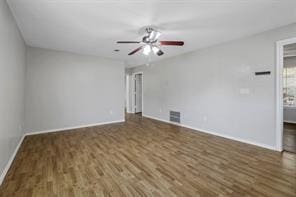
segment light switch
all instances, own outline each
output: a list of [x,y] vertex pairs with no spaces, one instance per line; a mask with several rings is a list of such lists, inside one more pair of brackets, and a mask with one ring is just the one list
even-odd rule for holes
[[240,90],[240,94],[246,95],[251,93],[250,92],[249,88],[241,88]]

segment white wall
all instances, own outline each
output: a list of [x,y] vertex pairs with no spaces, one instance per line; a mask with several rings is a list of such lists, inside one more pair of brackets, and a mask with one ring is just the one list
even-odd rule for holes
[[24,88],[25,66],[25,46],[14,20],[14,19],[5,1],[0,0],[0,5],[0,185],[4,177],[7,168],[5,168],[17,145],[23,134],[22,130],[24,118]]
[[[271,148],[275,148],[276,141],[275,120],[275,89],[276,41],[296,36],[296,23],[282,28],[262,33],[257,35],[186,54],[156,63],[149,67],[143,66],[134,68],[134,72],[144,71],[144,115],[146,115],[165,120],[169,120],[169,110],[181,111],[181,124],[247,142]],[[271,75],[267,76],[254,76],[255,71],[271,71]]]
[[124,64],[117,61],[96,57],[80,55],[37,48],[29,48],[27,55],[27,66],[26,93],[25,116],[25,128],[26,132],[31,132],[49,130],[106,122],[124,120],[124,99],[125,95],[124,88]]

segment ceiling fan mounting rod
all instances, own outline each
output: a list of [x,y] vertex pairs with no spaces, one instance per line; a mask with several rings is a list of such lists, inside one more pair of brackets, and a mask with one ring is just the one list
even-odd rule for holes
[[151,27],[147,27],[146,30],[146,31],[149,35],[152,31],[156,31]]

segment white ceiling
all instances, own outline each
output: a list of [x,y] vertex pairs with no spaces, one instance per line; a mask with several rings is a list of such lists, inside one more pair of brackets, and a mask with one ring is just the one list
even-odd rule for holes
[[[182,47],[161,47],[166,54],[161,57],[150,55],[150,61],[155,61],[213,45],[264,31],[296,22],[296,0],[7,0],[15,16],[26,43],[31,46],[101,56],[125,61],[128,66],[133,66],[147,63],[149,58],[141,53],[130,56],[126,55],[140,44],[116,44],[116,40],[142,40],[138,32],[141,27],[149,25],[157,26],[162,33],[160,40],[183,40],[186,44]],[[117,53],[112,50],[121,49]]]

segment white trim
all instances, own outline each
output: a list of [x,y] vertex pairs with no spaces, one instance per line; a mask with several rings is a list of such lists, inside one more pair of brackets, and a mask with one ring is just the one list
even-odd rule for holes
[[284,123],[287,123],[296,124],[296,121],[284,120]]
[[283,91],[283,78],[282,74],[283,68],[284,48],[285,45],[296,43],[296,37],[292,38],[283,40],[276,42],[276,107],[276,115],[275,119],[276,125],[275,124],[276,132],[276,148],[279,152],[283,150]]
[[19,141],[14,151],[6,165],[0,177],[0,186],[1,186],[4,180],[7,173],[11,166],[18,151],[25,137],[25,135],[23,135]]
[[272,150],[277,151],[276,147],[260,143],[247,140],[222,134],[215,132],[207,130],[201,129],[186,125],[172,122],[167,120],[162,119],[147,115],[143,114],[142,116],[148,118],[153,119],[164,122],[175,125],[182,127],[188,128],[198,132],[201,132],[217,136],[225,138],[236,141],[242,142],[244,143],[253,145],[261,147]]
[[134,98],[135,90],[135,75],[140,74],[142,75],[142,85],[141,83],[142,87],[142,114],[144,111],[144,88],[143,90],[144,84],[143,86],[144,82],[144,74],[141,70],[141,72],[138,72],[132,73],[132,113],[136,113],[135,110],[135,102]]
[[56,132],[70,130],[82,128],[92,127],[97,126],[109,124],[125,122],[125,120],[117,120],[115,121],[103,122],[91,124],[75,126],[73,127],[67,127],[54,129],[39,131],[28,132],[25,134],[26,136],[40,134],[54,132]]
[[130,84],[130,76],[128,75],[127,74],[125,79],[126,81],[126,88],[125,86],[126,90],[126,111],[127,113],[131,113],[130,110],[130,90],[129,92]]

